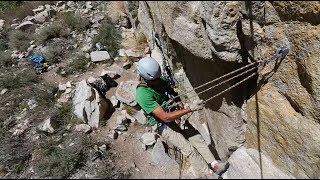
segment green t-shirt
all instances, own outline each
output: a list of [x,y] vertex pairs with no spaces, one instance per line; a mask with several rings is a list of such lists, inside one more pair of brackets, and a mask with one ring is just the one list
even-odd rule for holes
[[154,124],[160,123],[152,114],[153,111],[157,108],[162,105],[169,100],[169,98],[166,93],[171,88],[169,84],[165,79],[161,78],[160,80],[160,84],[156,87],[152,87],[138,86],[136,90],[136,98],[137,102],[145,112],[147,114],[148,118],[148,124],[151,126],[156,125]]

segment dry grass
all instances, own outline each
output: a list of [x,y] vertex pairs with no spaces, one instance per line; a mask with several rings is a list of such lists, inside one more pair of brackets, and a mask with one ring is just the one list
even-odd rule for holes
[[144,49],[148,46],[148,42],[146,36],[141,32],[136,32],[134,36],[135,38],[134,46],[135,48],[136,49],[140,51],[144,51]]
[[107,14],[111,19],[113,23],[117,23],[121,18],[121,17],[125,16],[126,12],[124,4],[124,1],[111,1],[107,6],[105,10],[106,10]]

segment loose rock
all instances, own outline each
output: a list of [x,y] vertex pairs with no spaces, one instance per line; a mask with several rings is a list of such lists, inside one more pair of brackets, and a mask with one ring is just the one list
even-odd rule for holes
[[34,20],[39,23],[43,23],[49,18],[49,14],[47,10],[43,11],[39,13],[34,16]]
[[118,52],[119,56],[123,57],[126,56],[125,51],[125,49],[120,49]]
[[38,129],[41,131],[49,133],[53,133],[54,132],[54,128],[52,127],[51,120],[49,117],[48,119],[47,119],[42,123],[38,126]]
[[114,71],[108,71],[104,70],[102,71],[100,76],[103,76],[107,74],[109,76],[113,79],[115,79],[119,77],[119,75]]
[[119,104],[119,100],[115,97],[117,96],[112,96],[110,99],[111,102],[114,108],[117,107],[118,107]]
[[8,90],[9,89],[2,89],[0,93],[0,95],[1,95],[5,94]]
[[26,21],[22,23],[16,27],[14,28],[17,29],[26,30],[27,29],[34,25],[35,24],[30,21]]
[[143,125],[146,124],[147,120],[147,119],[142,109],[141,110],[136,112],[133,114],[132,115],[137,121],[138,122]]
[[74,97],[73,99],[74,113],[78,118],[83,120],[84,123],[88,122],[88,124],[92,127],[97,128],[99,125],[99,120],[103,118],[106,114],[107,112],[111,112],[110,108],[105,99],[100,97],[100,95],[97,90],[89,86],[85,80],[83,80],[77,84]]
[[79,124],[75,126],[75,130],[79,132],[82,132],[87,133],[91,131],[91,127],[87,124]]
[[39,12],[44,10],[44,6],[40,5],[42,6],[40,6],[37,8],[32,10],[35,14]]
[[111,77],[106,74],[103,76],[98,78],[94,78],[90,77],[88,80],[88,83],[97,90],[101,93],[103,94],[101,95],[105,95],[108,90],[112,87],[116,87],[118,85],[117,82],[114,81]]
[[65,91],[67,87],[66,84],[61,84],[60,82],[59,87],[59,91]]
[[125,115],[118,115],[117,117],[116,124],[118,125],[122,125],[123,124],[124,125],[126,121],[127,120]]
[[98,62],[110,59],[110,56],[108,52],[106,51],[94,51],[90,53],[91,61],[94,62]]
[[66,84],[67,89],[68,88],[71,88],[72,86],[70,81],[69,80]]
[[132,49],[127,49],[129,50],[125,50],[125,54],[129,57],[134,57],[138,58],[142,56],[144,54],[142,54],[138,52],[133,51]]
[[146,132],[148,133],[144,133],[141,137],[140,140],[141,140],[143,144],[148,145],[146,146],[153,145],[155,142],[156,144],[155,133],[148,132]]
[[29,109],[33,109],[38,106],[37,101],[34,99],[29,99],[27,105],[28,103]]
[[127,127],[125,125],[121,124],[122,125],[118,125],[115,130],[119,132],[122,132],[127,131]]
[[0,19],[0,30],[2,30],[4,26],[5,20]]
[[130,106],[135,106],[137,103],[135,99],[135,94],[136,88],[139,83],[139,81],[124,81],[126,82],[121,82],[119,86],[116,91],[116,94],[115,94],[118,100]]

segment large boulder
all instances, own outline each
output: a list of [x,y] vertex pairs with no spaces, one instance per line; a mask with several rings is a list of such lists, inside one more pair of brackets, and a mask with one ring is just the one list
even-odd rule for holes
[[87,81],[88,83],[97,90],[103,95],[105,96],[106,93],[110,88],[115,87],[119,84],[111,78],[108,74],[105,74],[105,75],[98,77],[100,78],[96,78],[90,77]]
[[106,112],[107,113],[109,109],[109,105],[105,99],[101,96],[100,95],[98,91],[87,84],[86,80],[83,80],[77,84],[73,101],[74,110],[74,114],[85,123],[87,123],[93,128],[97,128],[99,125],[99,121],[106,116]]

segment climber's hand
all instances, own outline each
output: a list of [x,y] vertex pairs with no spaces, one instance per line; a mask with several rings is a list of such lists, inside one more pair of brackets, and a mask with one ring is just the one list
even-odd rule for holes
[[186,108],[190,108],[191,111],[197,111],[203,109],[205,104],[203,100],[197,100],[193,101],[190,105],[186,105],[185,109]]

